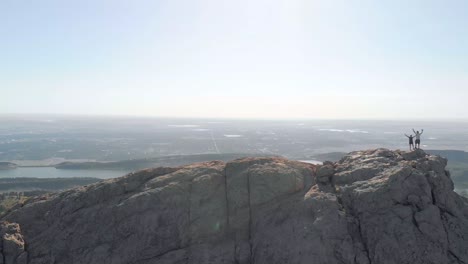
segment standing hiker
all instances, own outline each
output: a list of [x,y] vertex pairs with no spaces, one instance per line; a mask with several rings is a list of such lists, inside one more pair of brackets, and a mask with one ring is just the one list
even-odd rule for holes
[[418,150],[420,147],[420,136],[422,135],[423,131],[423,129],[421,129],[421,132],[417,131],[414,130],[414,127],[413,130],[413,131],[415,134],[416,141],[415,142],[416,144],[415,145]]
[[414,139],[413,135],[408,136],[408,135],[405,134],[406,138],[407,136],[409,140],[409,147],[411,152],[414,148],[414,146],[413,137]]

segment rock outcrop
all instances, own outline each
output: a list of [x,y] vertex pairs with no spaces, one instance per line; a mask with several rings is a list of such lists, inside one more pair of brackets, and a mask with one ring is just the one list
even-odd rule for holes
[[449,172],[445,170],[446,160],[437,156],[431,156],[421,151],[403,152],[378,149],[350,153],[337,163],[327,162],[319,166],[277,158],[245,158],[226,163],[214,161],[175,168],[160,168],[150,169],[64,192],[43,199],[34,199],[4,216],[0,232],[3,237],[1,249],[3,264],[23,263],[37,264],[48,263],[95,263],[222,264],[316,263],[321,264],[345,263],[364,264],[468,263],[468,201],[454,193]]

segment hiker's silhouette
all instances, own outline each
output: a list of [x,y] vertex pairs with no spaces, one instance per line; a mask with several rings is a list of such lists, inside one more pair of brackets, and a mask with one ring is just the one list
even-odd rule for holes
[[421,128],[421,132],[417,131],[414,130],[414,128],[412,129],[415,134],[415,139],[416,137],[415,144],[416,142],[415,146],[417,150],[418,149],[420,148],[420,140],[421,142],[420,138],[424,130],[422,129]]
[[407,136],[409,140],[409,146],[411,152],[414,148],[414,144],[413,140],[414,136],[412,135],[409,136],[405,134],[406,138]]

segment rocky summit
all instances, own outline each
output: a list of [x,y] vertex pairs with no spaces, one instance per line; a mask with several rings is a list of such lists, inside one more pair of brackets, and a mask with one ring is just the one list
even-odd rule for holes
[[225,163],[216,161],[173,168],[148,169],[117,178],[48,196],[31,199],[3,216],[0,231],[2,238],[0,264],[82,263],[111,264],[130,263],[187,264],[288,264],[321,264],[346,263],[365,264],[468,263],[468,201],[455,193],[449,172],[445,169],[447,161],[441,157],[428,155],[422,151],[406,152],[378,149],[350,153],[338,162],[326,162],[322,165],[313,165],[280,158],[245,158]]

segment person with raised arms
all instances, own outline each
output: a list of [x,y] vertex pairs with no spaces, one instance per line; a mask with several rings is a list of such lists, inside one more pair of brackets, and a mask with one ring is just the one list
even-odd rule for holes
[[421,129],[421,132],[417,131],[414,130],[414,127],[413,130],[414,134],[415,132],[415,139],[416,137],[415,143],[416,149],[419,149],[420,147],[420,138],[423,132],[423,129]]
[[406,137],[408,137],[409,141],[409,147],[411,152],[414,148],[414,142],[413,140],[414,136],[412,135],[408,136],[409,135],[405,134]]

